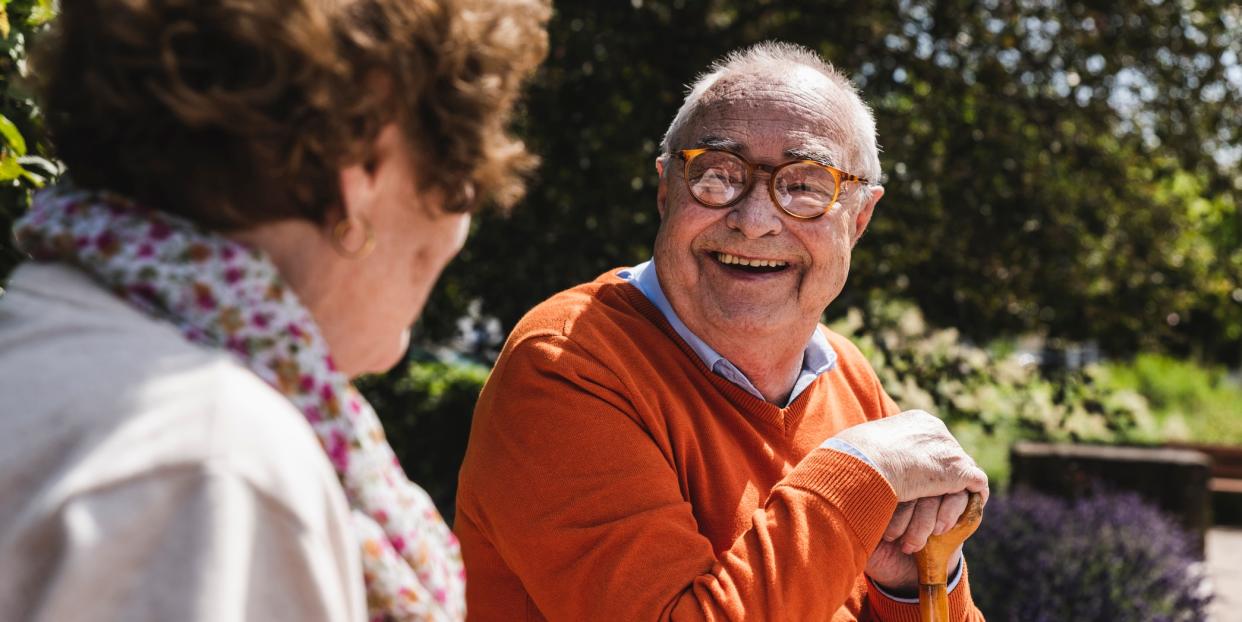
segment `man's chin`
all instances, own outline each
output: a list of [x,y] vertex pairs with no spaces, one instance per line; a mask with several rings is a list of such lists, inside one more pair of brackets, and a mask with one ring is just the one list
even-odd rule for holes
[[788,312],[782,309],[782,305],[731,305],[722,307],[714,323],[725,328],[735,336],[752,336],[757,339],[769,339],[774,336],[787,335],[794,327]]

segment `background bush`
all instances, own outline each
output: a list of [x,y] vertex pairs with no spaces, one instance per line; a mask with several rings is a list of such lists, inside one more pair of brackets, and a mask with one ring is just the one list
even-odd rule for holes
[[905,409],[922,409],[940,416],[998,486],[1008,481],[1008,448],[1016,440],[1130,443],[1155,441],[1161,437],[1145,396],[1118,384],[1110,386],[1098,382],[1094,370],[1063,370],[1045,374],[1032,360],[1025,360],[1010,348],[984,348],[972,344],[955,329],[940,329],[928,325],[919,309],[909,302],[876,300],[865,307],[853,309],[830,326],[857,344],[874,367],[887,393]]
[[13,247],[9,232],[13,222],[29,206],[30,192],[60,172],[49,158],[51,147],[43,129],[42,118],[27,82],[28,74],[27,55],[32,39],[46,30],[49,20],[53,18],[52,0],[0,0],[0,231],[5,232],[0,238],[0,285],[21,256]]
[[384,375],[367,377],[356,384],[382,416],[385,431],[408,476],[428,492],[446,519],[451,522],[455,513],[457,475],[466,446],[473,408],[489,370],[486,366],[458,359],[446,363],[426,353],[415,353],[407,366],[399,367]]
[[1142,395],[1149,403],[1158,431],[1158,438],[1206,443],[1242,445],[1242,386],[1220,366],[1207,366],[1158,354],[1145,353],[1135,357],[1132,361],[1103,364],[1096,371],[1097,377],[1106,390],[1132,391]]
[[1094,620],[1116,622],[1189,622],[1206,620],[1210,598],[1200,564],[1196,563],[1188,537],[1170,520],[1132,494],[1099,494],[1076,501],[1067,501],[1021,490],[1008,495],[994,497],[987,506],[985,520],[966,545],[973,598],[988,620],[996,622],[1059,622],[1067,620]]

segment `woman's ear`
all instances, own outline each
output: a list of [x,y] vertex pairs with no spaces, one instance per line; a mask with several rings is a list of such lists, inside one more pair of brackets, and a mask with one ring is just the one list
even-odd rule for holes
[[[342,220],[354,217],[366,217],[370,215],[376,192],[376,175],[361,162],[344,167],[338,171],[338,178],[341,201],[340,209],[341,213],[336,215],[336,220]],[[335,222],[328,222],[328,226],[335,226]]]
[[356,217],[367,219],[372,215],[381,187],[381,182],[392,166],[404,167],[408,165],[404,159],[396,157],[398,149],[402,148],[400,131],[394,122],[382,127],[367,150],[367,155],[363,162],[353,163],[338,170],[338,177],[343,213],[341,218]]

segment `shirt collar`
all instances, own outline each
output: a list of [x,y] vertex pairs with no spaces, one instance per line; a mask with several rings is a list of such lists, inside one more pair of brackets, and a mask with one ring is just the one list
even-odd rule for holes
[[[709,369],[733,382],[757,397],[764,399],[761,393],[739,369],[691,331],[677,315],[664,293],[658,278],[654,261],[649,260],[630,268],[625,268],[617,272],[617,276],[635,285],[644,296],[658,308],[675,331],[691,348]],[[821,330],[816,328],[804,351],[802,368],[789,399],[790,403],[820,375],[834,369],[838,356]]]

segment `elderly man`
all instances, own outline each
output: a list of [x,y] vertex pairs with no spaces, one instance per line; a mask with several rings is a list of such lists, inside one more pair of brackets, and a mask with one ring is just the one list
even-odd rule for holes
[[[514,329],[480,398],[460,481],[456,526],[469,572],[468,607],[473,620],[917,620],[917,577],[910,553],[955,522],[965,507],[967,491],[987,492],[987,479],[936,418],[917,412],[900,414],[855,346],[818,323],[846,280],[852,247],[862,235],[883,192],[871,114],[848,81],[810,50],[782,44],[765,44],[727,56],[695,84],[664,138],[657,203],[661,220],[652,262],[617,270],[555,296],[532,310]],[[983,619],[972,603],[959,552],[950,563],[950,605],[954,620]]]

